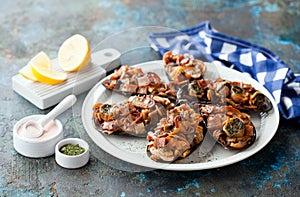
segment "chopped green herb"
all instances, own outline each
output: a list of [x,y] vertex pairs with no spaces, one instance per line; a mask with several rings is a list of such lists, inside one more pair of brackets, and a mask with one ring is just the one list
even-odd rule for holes
[[66,155],[73,156],[79,155],[83,153],[86,150],[82,147],[80,147],[77,143],[76,145],[72,144],[67,144],[63,146],[62,146],[59,151],[62,153]]

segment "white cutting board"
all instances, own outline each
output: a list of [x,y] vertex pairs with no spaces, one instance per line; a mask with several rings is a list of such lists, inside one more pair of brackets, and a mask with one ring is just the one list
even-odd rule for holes
[[[12,84],[13,90],[29,101],[36,106],[41,109],[45,109],[54,105],[58,103],[65,97],[70,94],[77,95],[86,91],[93,87],[98,81],[106,75],[106,72],[110,71],[114,69],[120,65],[120,59],[121,53],[115,49],[109,48],[95,52],[91,54],[91,63],[77,72],[68,72],[68,79],[64,82],[60,84],[54,85],[49,85],[38,82],[34,82],[23,77],[22,75],[18,74],[12,77]],[[53,69],[59,71],[63,72],[59,66],[57,58],[52,60]]]

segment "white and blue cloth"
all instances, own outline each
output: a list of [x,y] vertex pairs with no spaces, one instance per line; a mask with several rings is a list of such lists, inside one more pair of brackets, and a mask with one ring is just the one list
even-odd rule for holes
[[283,118],[288,119],[296,119],[300,123],[300,74],[294,74],[290,69],[279,57],[269,50],[238,38],[223,34],[212,29],[210,23],[207,21],[198,25],[184,30],[159,33],[153,33],[149,34],[150,42],[153,49],[157,51],[162,55],[167,51],[172,51],[180,54],[187,53],[191,54],[196,58],[206,58],[204,60],[217,62],[242,72],[248,73],[253,78],[263,85],[272,95],[277,103],[280,112]]

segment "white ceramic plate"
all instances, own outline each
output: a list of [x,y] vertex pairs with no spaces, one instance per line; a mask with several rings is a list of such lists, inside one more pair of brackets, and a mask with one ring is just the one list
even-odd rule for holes
[[[111,91],[105,89],[103,85],[101,84],[104,79],[93,87],[86,97],[82,107],[82,119],[84,127],[89,136],[95,143],[99,147],[106,152],[121,160],[141,166],[156,169],[184,171],[210,169],[229,165],[238,162],[247,158],[261,150],[272,138],[276,132],[279,122],[279,114],[277,106],[273,98],[265,88],[256,81],[244,74],[229,68],[208,64],[208,70],[205,78],[209,78],[213,79],[219,76],[232,81],[240,81],[251,84],[267,96],[272,102],[273,108],[263,122],[261,122],[261,118],[256,114],[250,114],[257,131],[257,138],[254,144],[245,150],[239,151],[226,150],[218,144],[216,144],[210,153],[204,157],[199,157],[196,149],[195,151],[185,159],[172,164],[156,162],[152,160],[147,156],[146,151],[147,140],[145,138],[117,135],[110,135],[104,134],[96,130],[93,125],[92,114],[92,108],[94,104],[98,102],[107,103],[114,103],[124,101],[126,97]],[[152,61],[136,65],[134,67],[141,67],[144,72],[152,71],[157,73],[164,81],[168,81],[167,77],[164,71],[162,61]]]

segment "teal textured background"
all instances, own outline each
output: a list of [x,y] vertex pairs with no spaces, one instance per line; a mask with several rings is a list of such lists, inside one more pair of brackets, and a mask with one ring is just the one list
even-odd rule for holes
[[[300,127],[293,121],[281,121],[277,133],[270,143],[260,152],[245,160],[232,165],[216,169],[191,172],[174,172],[158,170],[143,172],[130,172],[118,170],[107,165],[92,156],[87,166],[77,170],[70,170],[59,167],[55,162],[54,157],[39,159],[32,159],[21,156],[14,150],[12,142],[12,129],[14,124],[24,116],[41,113],[46,114],[50,109],[40,110],[13,91],[11,85],[11,77],[18,73],[19,69],[27,63],[29,59],[43,49],[52,59],[56,57],[58,48],[65,39],[76,33],[84,35],[90,42],[92,48],[107,37],[131,28],[147,26],[160,26],[179,30],[193,26],[208,19],[214,28],[223,33],[238,37],[270,49],[279,56],[295,72],[300,73],[300,1],[292,1],[270,0],[232,1],[228,0],[220,1],[188,0],[184,1],[168,0],[148,0],[144,1],[132,0],[103,0],[99,1],[93,0],[82,1],[78,0],[26,1],[19,0],[13,1],[3,0],[0,7],[0,131],[0,196],[158,196],[296,196],[300,189],[299,160],[300,140],[299,142]],[[80,114],[74,112],[79,112],[86,93],[79,96],[75,107],[61,114],[60,119],[64,125],[65,137],[79,136],[79,131],[83,131]],[[111,162],[117,162],[125,168],[127,164],[111,157]],[[137,35],[130,35],[132,39],[139,39]],[[125,39],[120,45],[128,44]]]

